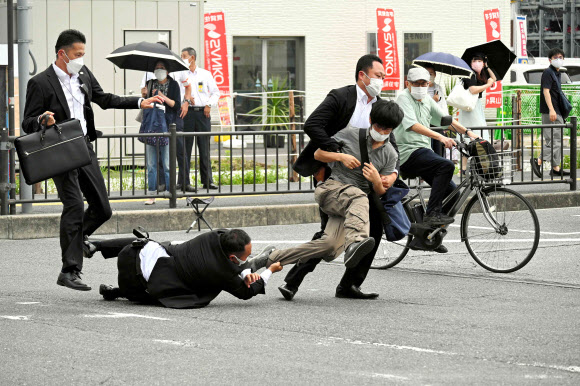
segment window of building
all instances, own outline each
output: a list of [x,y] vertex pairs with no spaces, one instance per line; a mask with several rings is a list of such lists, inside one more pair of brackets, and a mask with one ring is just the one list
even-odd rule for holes
[[421,55],[432,51],[432,33],[404,33],[404,75],[406,80],[406,75],[408,71],[411,67],[412,61],[416,58]]
[[293,90],[304,90],[304,38],[298,37],[274,37],[270,38],[254,37],[233,37],[233,91],[238,94],[235,101],[236,105],[236,124],[254,123],[255,119],[242,115],[264,104],[265,100],[258,95],[252,96],[244,96],[244,94],[260,93],[264,91]]

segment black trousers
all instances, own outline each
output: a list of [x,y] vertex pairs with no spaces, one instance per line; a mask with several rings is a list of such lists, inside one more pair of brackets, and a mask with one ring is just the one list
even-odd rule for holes
[[[370,232],[370,237],[375,238],[375,247],[360,261],[358,265],[352,268],[347,268],[339,284],[339,287],[348,288],[353,285],[360,287],[365,280],[382,238],[383,230],[382,222],[377,210],[374,210],[374,206],[369,208]],[[287,284],[298,288],[307,274],[313,271],[323,259],[311,259],[303,263],[295,265],[288,273],[284,279]],[[328,216],[320,210],[322,230],[325,227],[328,220]],[[318,231],[314,238],[320,237],[323,233]]]
[[[92,144],[86,143],[92,160],[91,164],[64,174],[53,177],[63,208],[60,224],[60,243],[62,255],[62,271],[67,272],[75,270],[81,271],[83,264],[83,239],[85,235],[89,236],[111,217],[112,213],[103,176],[99,167],[97,157],[93,150]],[[83,194],[88,204],[88,209],[84,209]]]
[[[401,165],[400,172],[407,178],[413,178],[419,176],[429,184],[432,188],[427,206],[426,213],[429,214],[433,211],[447,213],[455,201],[453,200],[442,208],[442,201],[454,190],[456,186],[452,179],[455,166],[451,160],[442,157],[436,154],[431,149],[423,148],[414,151],[407,160]],[[454,199],[458,199],[457,195]]]
[[[191,184],[190,177],[190,169],[192,152],[194,139],[196,140],[200,162],[199,167],[202,185],[207,185],[213,182],[211,171],[210,152],[210,136],[199,136],[197,137],[178,137],[177,150],[177,156],[179,167],[179,172],[177,184],[181,185],[185,187]],[[191,108],[183,120],[183,132],[211,132],[210,116],[206,118],[203,111],[193,111]]]
[[119,292],[121,296],[133,301],[150,304],[158,302],[147,292],[147,284],[141,273],[139,255],[141,248],[136,248],[132,247],[132,243],[136,238],[122,238],[98,241],[94,241],[93,243],[106,259],[117,257],[118,279]]

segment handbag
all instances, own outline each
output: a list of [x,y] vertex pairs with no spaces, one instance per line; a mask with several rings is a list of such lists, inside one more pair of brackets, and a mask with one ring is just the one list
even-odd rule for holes
[[[566,120],[570,113],[572,109],[572,105],[564,93],[562,89],[560,84],[559,90],[560,102],[559,104],[561,116],[562,116],[563,120]],[[551,76],[552,76],[554,82],[558,83],[556,76],[553,72],[551,72]]]
[[[147,109],[143,111],[143,120],[141,124],[139,132],[140,134],[149,133],[165,133],[169,131],[165,117],[165,110],[163,105],[160,106],[155,103],[153,108]],[[139,141],[148,145],[155,146],[159,143],[159,146],[167,146],[169,143],[169,138],[165,137],[138,137]]]
[[[372,203],[380,215],[386,237],[388,241],[398,241],[405,237],[408,233],[411,227],[411,223],[407,215],[401,202],[402,198],[408,194],[410,188],[401,180],[397,179],[393,185],[389,188],[383,196],[380,197],[374,192],[371,181],[368,182],[371,190],[369,197],[369,203]],[[368,129],[360,129],[359,134],[359,145],[362,163],[369,163],[368,150],[366,144],[366,133]]]
[[469,90],[464,88],[463,82],[460,79],[456,84],[447,98],[447,104],[462,110],[469,112],[474,110],[477,103],[478,98],[479,98],[478,94],[472,94]]
[[[79,168],[91,164],[91,158],[80,121],[76,119],[69,119],[49,127],[41,124],[41,130],[15,139],[15,145],[18,155],[21,171],[26,183],[30,185]],[[40,122],[43,122],[47,115],[40,117]]]

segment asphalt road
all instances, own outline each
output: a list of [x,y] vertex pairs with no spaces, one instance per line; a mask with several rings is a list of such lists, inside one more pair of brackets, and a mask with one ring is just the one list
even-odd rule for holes
[[[203,310],[176,310],[132,304],[126,301],[105,302],[96,291],[100,283],[115,284],[116,262],[95,257],[84,264],[85,281],[94,287],[91,292],[77,292],[55,285],[59,267],[58,239],[0,240],[0,385],[25,384],[119,385],[124,384],[401,384],[418,385],[449,384],[580,384],[580,262],[577,250],[580,243],[580,208],[538,210],[542,231],[540,247],[529,265],[512,274],[493,274],[475,265],[453,227],[445,242],[451,253],[444,255],[411,253],[396,269],[370,271],[362,290],[380,292],[380,298],[368,302],[334,298],[334,290],[344,269],[339,262],[321,265],[306,279],[292,303],[283,300],[276,288],[282,283],[286,269],[270,278],[266,294],[244,302],[224,293]],[[256,251],[270,242],[285,248],[310,239],[318,224],[248,228]],[[174,232],[152,234],[157,240],[183,240],[192,235]]]

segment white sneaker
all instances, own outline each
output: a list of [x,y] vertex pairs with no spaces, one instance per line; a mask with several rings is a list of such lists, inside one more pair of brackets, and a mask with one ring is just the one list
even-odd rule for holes
[[155,198],[151,198],[147,200],[146,200],[144,204],[147,205],[154,205],[155,203]]

